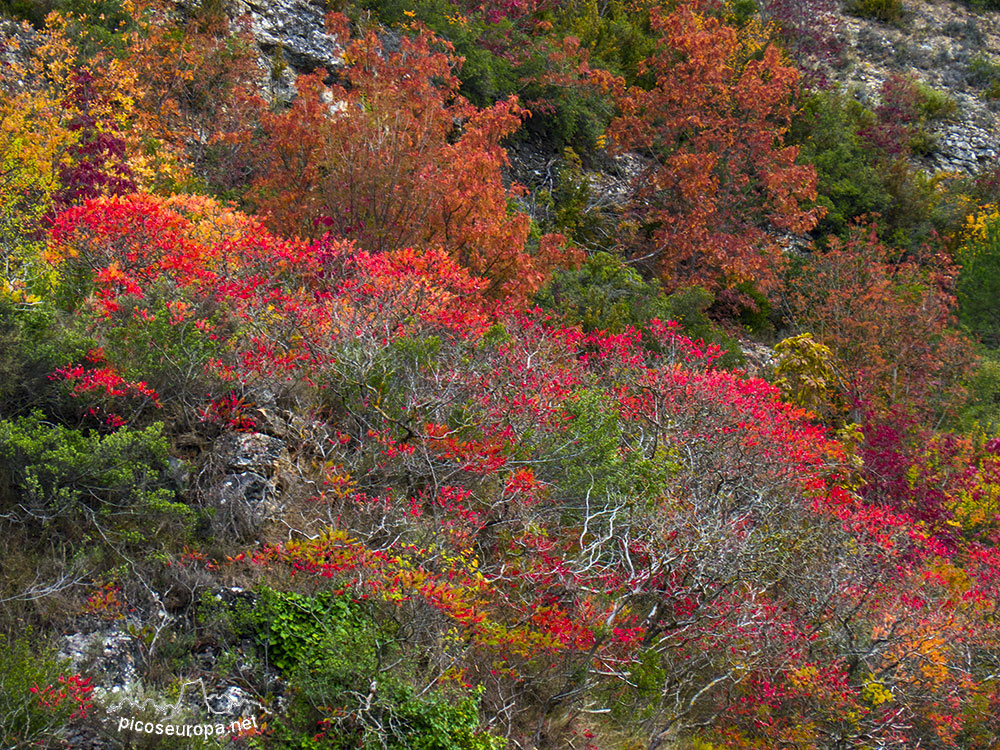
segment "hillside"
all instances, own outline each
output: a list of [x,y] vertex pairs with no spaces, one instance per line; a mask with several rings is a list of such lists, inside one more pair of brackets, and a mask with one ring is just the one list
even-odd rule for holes
[[0,749],[209,747],[293,750],[651,750],[995,748],[1000,742],[1000,142],[1000,10],[992,0],[642,0],[630,1],[314,0],[0,0]]

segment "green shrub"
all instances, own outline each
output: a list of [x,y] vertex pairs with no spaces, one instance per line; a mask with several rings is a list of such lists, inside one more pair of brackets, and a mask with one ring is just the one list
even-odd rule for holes
[[[335,649],[332,642],[322,658],[310,671],[300,670],[293,681],[293,702],[289,715],[292,721],[280,724],[276,732],[279,747],[317,747],[350,750],[361,747],[380,747],[386,750],[498,750],[506,745],[503,739],[478,730],[479,720],[479,692],[466,690],[456,697],[437,690],[422,695],[412,686],[399,679],[396,672],[383,671],[362,652]],[[326,729],[318,738],[312,730],[317,718]]]
[[14,19],[27,21],[39,29],[44,28],[45,17],[57,7],[57,0],[0,0],[0,16]]
[[0,422],[0,454],[5,460],[6,490],[15,496],[6,498],[24,508],[36,511],[40,517],[53,518],[82,505],[90,505],[97,509],[102,505],[123,508],[142,503],[162,504],[171,498],[172,493],[162,487],[162,471],[166,467],[167,447],[160,423],[141,430],[123,428],[104,436],[92,431],[86,433],[46,422],[40,413],[36,412],[29,416]]
[[950,236],[962,226],[966,204],[962,192],[963,186],[961,182],[949,178],[947,173],[932,174],[915,168],[905,160],[901,159],[885,165],[883,175],[886,191],[890,199],[888,208],[884,211],[878,234],[888,243],[897,247],[915,251],[925,244],[932,244],[937,236]]
[[676,471],[676,464],[659,455],[653,460],[639,451],[624,452],[620,448],[635,441],[636,436],[629,433],[630,427],[614,409],[609,409],[607,393],[598,388],[583,388],[576,392],[566,411],[571,418],[566,433],[558,439],[543,435],[538,436],[534,451],[538,455],[545,455],[549,461],[536,472],[540,481],[559,486],[560,496],[565,505],[563,523],[570,523],[570,517],[584,521],[579,510],[585,507],[585,498],[623,497],[638,504],[662,491]]
[[60,533],[63,539],[73,542],[88,538],[145,555],[155,554],[158,544],[181,544],[187,540],[196,517],[192,508],[175,500],[166,480],[168,448],[161,423],[140,430],[124,427],[104,436],[94,431],[80,431],[46,421],[39,411],[28,416],[0,422],[0,515],[31,528]]
[[[721,366],[735,366],[740,360],[738,343],[712,323],[706,312],[714,301],[713,294],[699,287],[682,289],[668,296],[663,293],[657,280],[646,280],[618,257],[599,251],[588,258],[578,269],[556,272],[549,284],[538,293],[535,302],[543,307],[559,313],[569,325],[579,325],[587,332],[601,330],[619,334],[630,326],[645,333],[651,319],[678,321],[687,336],[720,346],[726,353],[720,361]],[[649,336],[644,335],[648,344],[653,344]]]
[[909,140],[908,145],[910,153],[919,156],[929,156],[935,153],[938,148],[938,140],[930,131],[923,127],[917,127]]
[[[917,120],[900,124],[889,107],[878,115],[841,92],[819,92],[807,98],[792,125],[791,141],[801,147],[802,159],[817,168],[818,204],[826,208],[827,213],[814,230],[814,236],[822,240],[829,235],[845,237],[850,223],[867,216],[876,216],[880,236],[884,241],[906,249],[916,249],[936,233],[946,235],[955,230],[962,218],[962,202],[955,188],[961,188],[944,174],[929,175],[911,166],[908,157],[916,153],[933,151],[937,146],[928,126],[929,117],[946,117],[951,110],[947,97],[908,79],[901,79],[903,106]],[[897,137],[901,140],[900,153],[885,150],[885,142]]]
[[[572,76],[573,65],[585,57],[591,70],[601,69],[622,77],[629,84],[652,83],[651,73],[643,71],[643,62],[656,50],[657,36],[651,30],[648,6],[617,0],[598,3],[591,0],[571,0],[553,4],[544,14],[544,20],[551,24],[551,31],[544,38],[535,33],[527,39],[534,47],[534,53],[519,70],[524,86],[524,97],[536,114],[526,123],[528,132],[558,148],[569,144],[586,159],[595,154],[602,135],[615,112],[611,97],[583,78]],[[582,56],[559,63],[559,54],[550,57],[550,52],[559,50],[567,37],[579,40]],[[568,85],[553,86],[539,83],[554,75],[574,81]],[[738,0],[736,13],[745,11],[746,0]]]
[[651,319],[666,316],[668,310],[657,280],[645,281],[638,272],[624,264],[618,257],[600,252],[591,256],[577,269],[555,272],[551,282],[536,296],[536,302],[546,308],[559,311],[570,325],[581,325],[585,331],[605,330],[614,333],[622,332],[627,326],[642,327]]
[[917,107],[922,118],[934,121],[946,120],[954,116],[958,108],[957,101],[946,92],[938,90],[920,81],[916,81],[915,86],[917,94]]
[[732,0],[731,4],[727,2],[725,19],[727,23],[740,27],[744,26],[758,14],[760,10],[756,0]]
[[846,7],[847,12],[857,16],[895,25],[902,20],[904,9],[902,0],[849,0]]
[[817,92],[805,100],[792,125],[790,140],[801,147],[803,160],[816,167],[818,182],[818,204],[826,209],[826,214],[816,227],[815,236],[822,237],[831,234],[843,236],[851,221],[864,214],[883,213],[889,206],[890,198],[884,186],[872,152],[858,134],[859,130],[872,124],[875,115],[859,103],[839,92]]
[[89,24],[112,30],[127,22],[128,17],[124,10],[122,0],[0,0],[0,15],[29,21],[37,28],[43,28],[46,16],[51,12],[56,11],[79,16]]
[[535,141],[554,149],[571,146],[585,154],[592,154],[615,113],[611,96],[582,80],[558,84],[550,82],[548,75],[553,72],[571,75],[569,71],[552,71],[554,64],[548,55],[552,50],[548,44],[543,43],[517,71],[521,79],[520,95],[529,106],[532,116],[526,121],[524,129]]
[[70,700],[63,701],[57,706],[46,707],[39,704],[38,694],[31,692],[35,685],[44,690],[49,684],[57,688],[59,676],[69,674],[66,663],[57,659],[52,649],[36,649],[25,636],[14,640],[0,633],[0,746],[6,748],[37,747],[42,741],[55,741],[65,732],[71,715],[79,708]]
[[966,2],[973,10],[1000,10],[1000,0],[966,0]]
[[959,319],[967,330],[992,349],[1000,349],[1000,257],[1000,217],[994,214],[983,222],[981,232],[976,232],[960,247],[957,257],[961,270],[956,289],[959,307]]
[[70,399],[62,388],[48,376],[68,363],[82,361],[94,342],[78,333],[72,322],[61,320],[52,308],[42,303],[29,306],[20,306],[0,295],[0,416],[9,417],[27,413],[33,409],[40,409],[50,416],[74,420],[79,417],[80,404]]
[[1000,99],[1000,64],[996,63],[989,57],[982,53],[978,53],[970,58],[968,65],[968,77],[970,84],[983,90],[988,99]]
[[632,85],[652,80],[640,73],[642,64],[656,49],[657,37],[651,30],[649,13],[644,5],[620,0],[611,0],[599,3],[592,0],[568,0],[564,2],[555,3],[547,15],[553,25],[552,34],[558,38],[574,36],[589,53],[591,67],[603,69],[624,77],[627,84]]
[[958,423],[960,428],[966,431],[972,430],[977,425],[988,433],[995,435],[1000,434],[1000,359],[997,359],[999,352],[985,352],[979,361],[978,366],[967,384],[969,396],[967,402],[962,411]]

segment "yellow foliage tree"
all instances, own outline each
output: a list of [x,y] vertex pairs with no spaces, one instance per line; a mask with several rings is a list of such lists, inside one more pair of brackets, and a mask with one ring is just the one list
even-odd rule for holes
[[[37,242],[40,224],[59,185],[60,168],[66,157],[66,151],[76,138],[68,127],[68,115],[58,95],[45,86],[37,85],[42,71],[35,64],[20,62],[18,55],[0,56],[0,294],[21,301],[29,301],[28,290],[36,270],[32,262],[39,250]],[[16,52],[13,41],[8,41],[9,52]]]

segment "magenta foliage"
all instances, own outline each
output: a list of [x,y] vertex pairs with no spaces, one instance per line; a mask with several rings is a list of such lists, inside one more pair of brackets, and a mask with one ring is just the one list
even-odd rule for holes
[[862,130],[859,134],[888,156],[895,157],[908,155],[910,148],[910,141],[919,118],[920,92],[912,78],[894,73],[882,83],[880,92],[881,102],[875,109],[877,120],[876,124]]
[[94,75],[78,69],[73,75],[74,87],[64,106],[77,112],[69,124],[69,130],[79,133],[79,141],[69,149],[70,162],[61,168],[61,188],[54,197],[54,212],[103,195],[122,195],[134,192],[136,188],[133,173],[126,163],[126,143],[107,123],[100,121],[94,110],[100,102],[100,94],[96,91]]
[[962,472],[953,470],[959,461],[962,448],[957,437],[949,433],[934,433],[898,408],[886,414],[869,414],[863,427],[865,441],[861,451],[866,479],[862,494],[869,501],[907,514],[921,522],[942,541],[955,542],[955,527],[948,522],[954,519],[948,503],[964,480]]

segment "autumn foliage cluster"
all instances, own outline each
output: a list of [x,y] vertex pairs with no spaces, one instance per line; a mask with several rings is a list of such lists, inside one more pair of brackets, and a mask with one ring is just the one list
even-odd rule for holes
[[[431,4],[355,3],[326,19],[343,68],[301,74],[290,102],[270,93],[247,27],[207,0],[193,10],[142,0],[101,18],[70,8],[4,42],[0,71],[0,602],[0,738],[5,747],[57,747],[69,728],[93,732],[110,705],[95,664],[61,665],[43,639],[25,641],[26,627],[63,633],[72,621],[129,634],[144,695],[169,696],[192,679],[253,693],[262,731],[238,742],[277,748],[992,748],[999,733],[1000,444],[994,419],[1000,377],[975,345],[995,340],[996,204],[946,223],[946,208],[989,196],[927,190],[944,234],[916,222],[902,196],[921,180],[904,161],[923,118],[916,83],[890,84],[913,95],[905,133],[885,110],[853,121],[830,91],[803,92],[802,77],[817,87],[828,50],[787,4],[685,1],[589,7],[541,2]],[[552,138],[563,152],[550,184],[517,185],[512,158],[542,123],[601,127],[588,152],[580,129]],[[832,154],[883,167],[899,181],[837,192]],[[595,168],[616,158],[639,165],[617,204],[594,197]],[[739,338],[753,334],[774,344],[769,368],[739,368]],[[863,188],[875,190],[887,216],[871,216]],[[788,234],[809,245],[800,258],[781,249]],[[840,125],[813,139],[811,116]]]

